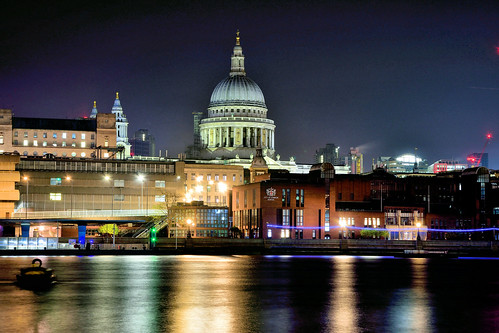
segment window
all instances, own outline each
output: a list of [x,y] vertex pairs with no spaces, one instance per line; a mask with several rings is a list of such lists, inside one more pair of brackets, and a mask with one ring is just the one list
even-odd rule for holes
[[86,137],[85,133],[82,133],[81,136],[81,140],[85,140],[85,135]]
[[62,133],[62,138],[65,139],[67,138],[67,133],[65,132]]
[[215,174],[215,181],[219,181],[219,175],[217,174]]
[[288,229],[281,229],[281,238],[290,238],[290,230]]
[[227,175],[225,174],[224,173],[222,179],[223,177],[223,181],[226,181],[227,179]]
[[296,210],[296,226],[303,226],[303,210]]
[[16,130],[14,133],[14,137],[18,137],[18,133]]
[[115,194],[114,197],[114,201],[124,201],[124,195],[122,194]]
[[316,239],[316,230],[312,230],[312,239]]
[[267,238],[271,239],[272,237],[272,229],[268,229],[267,232]]
[[24,138],[27,138],[28,136],[28,132],[24,132]]
[[29,142],[27,139],[25,140],[23,140],[23,144],[24,146],[28,146]]
[[42,146],[45,146],[43,147],[47,146],[47,141],[43,141]]
[[45,131],[43,134],[43,138],[47,138],[47,134]]
[[329,209],[326,209],[325,212],[325,232],[329,232],[330,230],[329,212]]
[[95,139],[95,135],[93,134],[91,134],[91,140],[94,140]]
[[0,135],[0,144],[4,144],[4,136],[2,135]]
[[57,185],[61,185],[62,183],[62,179],[60,178],[50,178],[50,185],[54,186]]
[[165,202],[166,200],[166,195],[155,195],[155,202]]
[[74,141],[72,144],[72,147],[76,147],[76,143]]
[[33,138],[37,138],[38,137],[37,132],[34,132],[33,137]]
[[74,133],[72,133],[72,139],[76,139],[76,134]]
[[191,173],[191,180],[196,180],[196,178],[195,173]]
[[290,210],[288,209],[283,209],[282,212],[283,216],[282,217],[282,225],[285,226],[289,226],[290,224]]
[[158,188],[165,188],[165,181],[163,180],[156,180],[155,183],[155,187]]
[[232,179],[234,183],[236,180],[236,174],[233,174],[233,175]]
[[210,181],[211,179],[211,174],[208,174],[207,177],[207,181]]
[[114,187],[124,187],[124,183],[125,181],[121,179],[115,179],[114,182]]
[[55,201],[60,201],[62,198],[62,194],[60,193],[50,193],[50,200]]
[[18,145],[18,140],[13,140],[13,145]]
[[85,148],[86,147],[86,143],[85,142],[81,142],[81,148]]
[[53,133],[53,138],[57,138],[57,133]]
[[63,141],[62,143],[62,147],[66,147],[66,141]]
[[33,140],[33,146],[38,146],[38,141],[37,140]]
[[108,158],[109,157],[109,153],[104,153],[104,158]]
[[57,147],[57,142],[55,141],[53,141],[53,146],[56,147]]

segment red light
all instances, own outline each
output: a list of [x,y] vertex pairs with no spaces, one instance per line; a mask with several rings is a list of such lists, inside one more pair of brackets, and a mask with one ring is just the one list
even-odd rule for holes
[[491,139],[492,138],[492,134],[488,133],[490,134],[487,134],[486,138],[487,136],[487,139]]
[[496,47],[496,52],[499,56],[499,47]]

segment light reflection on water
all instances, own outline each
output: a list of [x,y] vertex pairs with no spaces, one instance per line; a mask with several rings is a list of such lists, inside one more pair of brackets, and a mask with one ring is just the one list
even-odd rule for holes
[[[45,266],[54,268],[60,282],[51,291],[35,292],[20,289],[11,283],[20,267],[29,266],[32,257],[0,257],[0,309],[2,317],[0,332],[55,332],[78,331],[119,332],[371,332],[495,331],[499,326],[499,286],[493,274],[497,261],[489,260],[455,260],[399,259],[379,257],[318,256],[98,256],[94,257],[41,257]],[[466,308],[466,317],[460,314]]]

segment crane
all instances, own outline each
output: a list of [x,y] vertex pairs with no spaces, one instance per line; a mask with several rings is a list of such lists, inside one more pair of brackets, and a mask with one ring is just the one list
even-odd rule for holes
[[[486,140],[481,152],[478,158],[478,160],[476,164],[477,168],[480,165],[485,149],[487,145],[490,141],[492,139],[492,135],[491,133],[487,133],[486,138]],[[469,157],[466,159],[472,163],[472,166],[474,166],[476,159],[476,157],[472,156],[474,157]]]

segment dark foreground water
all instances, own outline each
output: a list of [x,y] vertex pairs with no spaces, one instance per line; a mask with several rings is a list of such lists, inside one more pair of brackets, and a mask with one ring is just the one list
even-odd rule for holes
[[324,256],[318,257],[286,256],[96,256],[92,257],[41,257],[45,266],[55,268],[60,283],[49,291],[37,292],[20,289],[12,283],[20,267],[29,266],[32,257],[0,257],[0,332],[285,332],[499,332],[499,260],[487,259],[403,259],[376,257]]

